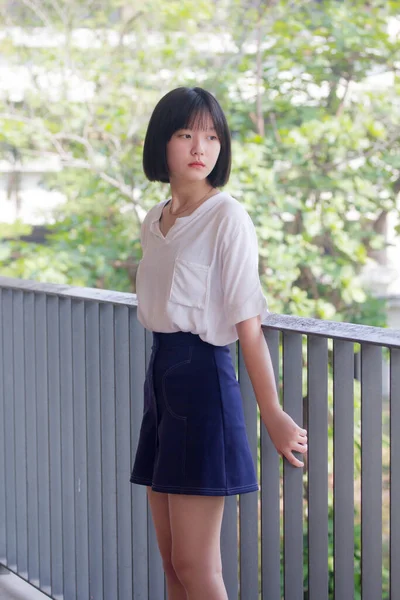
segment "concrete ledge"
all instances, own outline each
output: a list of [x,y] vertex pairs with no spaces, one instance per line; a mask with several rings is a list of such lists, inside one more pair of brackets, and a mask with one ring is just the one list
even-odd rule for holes
[[49,596],[43,593],[36,588],[17,576],[1,565],[0,566],[0,600],[48,600]]

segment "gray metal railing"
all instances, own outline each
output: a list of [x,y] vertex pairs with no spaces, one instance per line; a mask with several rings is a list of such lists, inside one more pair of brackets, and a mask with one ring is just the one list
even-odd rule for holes
[[[130,294],[0,278],[0,562],[55,599],[74,600],[160,600],[166,597],[163,573],[144,487],[130,485],[129,478],[141,423],[143,383],[153,340],[136,319],[136,297]],[[306,472],[281,462],[257,414],[256,401],[238,344],[231,347],[240,382],[251,449],[260,471],[261,493],[227,498],[222,531],[223,567],[229,598],[276,600],[325,599],[352,600],[360,566],[363,600],[400,600],[400,331],[272,315],[263,324],[285,410],[309,429],[309,449]],[[358,552],[355,453],[355,400],[361,407],[361,546]],[[382,540],[383,475],[390,484],[390,533],[387,553]],[[390,416],[390,462],[382,464],[382,411]],[[382,389],[382,364],[389,364],[389,397],[386,402]],[[361,381],[354,381],[354,355],[361,348]],[[390,566],[390,582],[383,581],[383,563]]]

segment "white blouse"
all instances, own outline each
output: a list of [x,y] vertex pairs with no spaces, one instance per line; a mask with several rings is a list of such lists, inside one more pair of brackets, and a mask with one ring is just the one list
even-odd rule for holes
[[156,205],[147,213],[141,228],[141,240],[143,255],[137,270],[136,287],[138,302],[138,320],[149,331],[170,333],[179,331],[192,332],[208,343],[219,346],[230,344],[238,339],[235,324],[258,315],[264,320],[268,312],[267,303],[262,291],[258,270],[258,244],[254,225],[248,213],[238,201],[225,192],[219,192],[203,203],[189,216],[177,218],[174,224],[164,237],[160,229],[159,220],[166,200]]

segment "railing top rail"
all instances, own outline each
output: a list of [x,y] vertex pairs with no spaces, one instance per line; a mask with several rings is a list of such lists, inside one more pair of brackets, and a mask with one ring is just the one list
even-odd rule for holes
[[90,300],[108,303],[136,306],[137,302],[136,294],[93,288],[82,287],[51,283],[47,283],[34,281],[0,276],[0,288],[6,288],[28,292],[29,291],[62,297],[85,300]]
[[335,339],[362,343],[365,342],[381,346],[400,348],[400,329],[388,329],[371,326],[309,318],[275,314],[271,313],[263,322],[263,325],[273,329],[309,335],[315,335]]
[[[400,348],[400,329],[387,329],[370,326],[285,315],[271,313],[263,322],[264,326],[274,329],[308,335],[313,335],[356,342],[365,342],[381,346]],[[135,294],[93,288],[77,287],[59,284],[48,283],[5,277],[0,276],[0,288],[49,294],[61,297],[133,306],[137,306],[137,298]]]

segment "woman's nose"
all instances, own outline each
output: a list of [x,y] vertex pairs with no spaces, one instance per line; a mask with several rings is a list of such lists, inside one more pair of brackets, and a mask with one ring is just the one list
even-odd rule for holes
[[201,141],[199,138],[195,138],[193,139],[192,154],[203,154],[203,146]]

